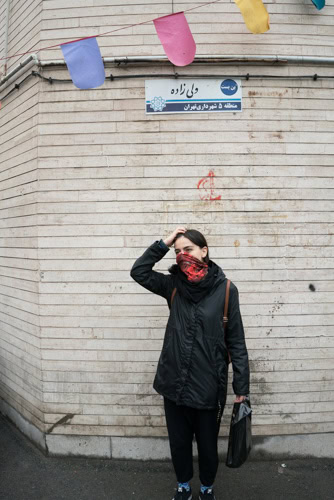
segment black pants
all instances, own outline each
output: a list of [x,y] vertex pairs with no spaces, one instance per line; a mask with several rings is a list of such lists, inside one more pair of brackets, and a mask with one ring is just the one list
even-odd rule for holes
[[199,469],[199,475],[201,483],[205,486],[211,486],[214,482],[218,467],[218,454],[217,443],[220,424],[220,417],[217,422],[218,410],[200,410],[184,406],[178,406],[173,402],[164,397],[164,405],[172,459],[173,464],[178,482],[188,482],[193,476],[193,461],[192,448],[193,436],[195,435],[198,449]]

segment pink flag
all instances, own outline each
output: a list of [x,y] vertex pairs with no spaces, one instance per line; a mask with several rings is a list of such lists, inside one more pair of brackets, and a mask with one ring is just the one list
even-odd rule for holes
[[153,21],[159,38],[163,46],[165,53],[170,61],[177,66],[185,66],[191,63],[194,59],[196,51],[196,45],[184,14],[183,12],[172,14],[158,18]]

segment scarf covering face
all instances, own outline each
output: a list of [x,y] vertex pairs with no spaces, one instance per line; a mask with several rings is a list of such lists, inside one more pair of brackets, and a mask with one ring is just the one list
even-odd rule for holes
[[179,253],[176,258],[176,261],[180,268],[182,272],[186,275],[188,280],[193,283],[197,283],[203,279],[207,275],[208,271],[208,264],[187,253]]
[[219,268],[214,262],[210,260],[208,266],[208,271],[204,278],[197,282],[193,282],[189,281],[185,273],[181,269],[179,265],[175,264],[175,272],[177,276],[177,281],[175,285],[179,293],[192,303],[198,303],[202,299],[208,294],[212,292],[216,286],[218,286],[221,280],[217,280],[219,272]]

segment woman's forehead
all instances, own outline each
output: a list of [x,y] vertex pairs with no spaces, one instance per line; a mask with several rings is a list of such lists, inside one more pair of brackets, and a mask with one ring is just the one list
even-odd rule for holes
[[192,241],[187,238],[183,236],[177,239],[174,244],[174,248],[180,250],[188,246],[196,246]]

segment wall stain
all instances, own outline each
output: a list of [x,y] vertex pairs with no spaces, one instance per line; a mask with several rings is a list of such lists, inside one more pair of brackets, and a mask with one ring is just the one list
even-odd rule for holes
[[75,415],[70,413],[63,417],[58,421],[50,427],[50,428],[47,432],[47,434],[50,434],[53,430],[56,427],[67,422],[72,419]]
[[252,383],[266,383],[266,379],[263,377],[258,377],[260,378],[255,377],[252,379]]
[[269,312],[270,315],[271,313],[272,320],[274,317],[274,313],[280,310],[284,303],[279,301],[274,301],[274,304],[272,308]]

